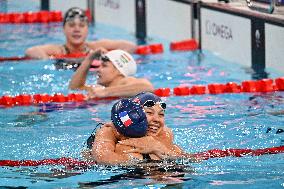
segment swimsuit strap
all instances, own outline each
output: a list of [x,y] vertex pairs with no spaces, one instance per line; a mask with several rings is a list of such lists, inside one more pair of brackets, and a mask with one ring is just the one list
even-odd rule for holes
[[[68,48],[66,44],[65,45],[64,43],[63,48],[65,52],[62,53],[64,54],[71,54],[71,52],[69,48]],[[88,54],[90,51],[91,50],[87,44],[85,44],[84,47],[83,53]]]
[[91,134],[89,138],[88,138],[86,142],[87,146],[88,149],[92,149],[92,146],[95,139],[96,130],[105,124],[103,123],[98,123]]
[[67,47],[64,43],[63,48],[65,52],[62,53],[64,54],[70,54],[70,51],[68,47]]

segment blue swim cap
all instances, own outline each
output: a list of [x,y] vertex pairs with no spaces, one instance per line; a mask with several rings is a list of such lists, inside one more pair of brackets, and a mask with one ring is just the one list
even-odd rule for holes
[[160,97],[150,92],[142,92],[138,94],[132,98],[132,102],[133,101],[140,104],[143,108],[145,106],[149,107],[153,106],[158,103],[160,104],[163,109],[166,109],[166,103],[164,103]]
[[115,127],[119,133],[127,137],[141,137],[146,135],[148,125],[146,115],[141,105],[132,101],[131,99],[121,99],[113,105],[111,112],[111,119]]

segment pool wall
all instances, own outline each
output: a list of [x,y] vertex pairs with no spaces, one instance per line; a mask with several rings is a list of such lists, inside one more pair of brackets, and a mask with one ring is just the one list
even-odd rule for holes
[[[209,2],[203,1],[169,0],[96,0],[92,8],[95,13],[95,22],[108,24],[121,27],[134,34],[139,38],[148,38],[157,37],[166,39],[170,41],[176,41],[191,38],[197,39],[200,43],[201,49],[208,50],[216,54],[226,60],[240,64],[246,67],[250,67],[263,77],[267,77],[264,69],[271,68],[284,73],[284,58],[283,54],[284,46],[284,15],[275,14],[267,14],[249,10],[246,5],[239,2],[226,4],[213,1]],[[50,7],[63,7],[67,5],[58,5],[63,2],[56,1],[56,6]],[[73,6],[69,2],[67,6]]]
[[42,3],[48,4],[50,10],[59,10],[66,11],[69,7],[76,6],[86,9],[89,8],[93,13],[94,23],[102,23],[123,28],[144,41],[151,43],[151,39],[157,37],[171,41],[176,41],[190,38],[194,38],[199,41],[201,49],[210,51],[214,53],[225,60],[237,63],[246,67],[250,67],[256,72],[262,74],[263,77],[269,77],[266,73],[267,68],[276,70],[281,73],[284,73],[284,58],[283,54],[284,46],[284,6],[276,7],[273,14],[262,13],[248,8],[245,2],[232,0],[230,3],[219,3],[215,0],[192,1],[184,0],[89,0],[85,1],[75,0],[62,1],[50,0],[41,0]]

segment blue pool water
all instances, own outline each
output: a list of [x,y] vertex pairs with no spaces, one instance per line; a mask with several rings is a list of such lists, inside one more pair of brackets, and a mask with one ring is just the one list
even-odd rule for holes
[[[279,154],[254,157],[249,156],[240,158],[232,157],[210,159],[199,163],[186,163],[183,167],[184,173],[171,171],[170,166],[162,165],[168,168],[163,171],[156,169],[150,171],[112,167],[95,166],[87,170],[67,169],[63,166],[15,167],[0,167],[0,186],[39,188],[147,188],[274,188],[284,188],[284,154]],[[284,109],[283,91],[274,93],[252,93],[186,96],[182,97],[171,96],[164,99],[167,103],[166,122],[168,127],[172,128],[175,136],[175,143],[179,145],[186,151],[190,153],[202,152],[210,149],[245,148],[256,149],[284,145],[284,133],[275,134],[278,129],[284,129],[284,116],[270,114]],[[52,158],[69,157],[82,159],[81,152],[84,147],[84,143],[98,122],[104,122],[110,119],[109,111],[114,101],[103,101],[81,108],[73,108],[53,111],[42,115],[31,115],[31,112],[37,112],[39,108],[34,106],[7,108],[0,108],[0,159],[20,160],[27,159],[38,160],[46,158]],[[244,68],[237,64],[225,61],[210,52],[204,51],[202,56],[192,52],[173,53],[168,50],[169,42],[157,37],[148,43],[163,42],[165,49],[165,53],[143,57],[134,55],[139,62],[137,76],[147,78],[153,82],[155,88],[164,87],[173,88],[180,85],[186,85],[235,82],[239,83],[252,77],[248,68]],[[53,94],[59,92],[66,94],[73,92],[67,89],[70,78],[74,72],[70,70],[56,70],[51,61],[36,61],[6,62],[0,64],[0,95],[10,95],[44,93]],[[0,56],[8,56],[23,55],[26,48],[33,45],[45,43],[64,43],[64,38],[60,24],[36,25],[0,25]],[[90,29],[89,41],[101,38],[120,38],[135,41],[135,37],[121,29],[99,24]],[[270,71],[270,78],[276,78],[282,76],[275,71]],[[87,83],[95,83],[95,77],[90,76]]]

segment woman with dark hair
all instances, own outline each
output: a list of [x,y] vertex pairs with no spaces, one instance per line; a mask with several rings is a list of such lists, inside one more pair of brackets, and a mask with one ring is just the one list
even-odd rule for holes
[[88,54],[90,50],[103,49],[107,51],[115,49],[121,49],[131,53],[135,52],[136,46],[134,43],[124,40],[115,40],[103,39],[95,41],[88,42],[86,39],[88,34],[89,26],[89,21],[86,15],[85,11],[77,7],[73,7],[66,11],[64,16],[63,23],[63,31],[65,35],[66,39],[66,43],[64,45],[56,44],[52,44],[40,45],[31,47],[26,50],[26,56],[33,58],[43,59],[47,59],[52,56],[61,55],[76,54],[80,54],[84,55]]

